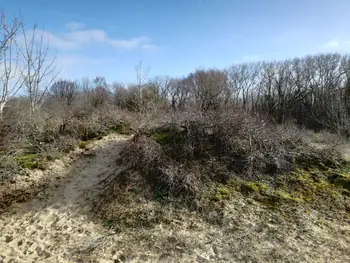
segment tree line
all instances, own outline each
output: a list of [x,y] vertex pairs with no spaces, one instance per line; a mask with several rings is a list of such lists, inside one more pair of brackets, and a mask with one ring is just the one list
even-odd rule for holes
[[104,77],[97,77],[93,80],[85,79],[78,81],[58,79],[54,58],[50,58],[48,46],[43,36],[38,33],[36,26],[30,30],[26,30],[21,20],[16,18],[7,23],[5,13],[1,13],[0,25],[0,116],[3,116],[6,104],[22,90],[33,116],[44,104],[57,103],[67,108],[74,108],[78,102],[92,109],[108,104],[120,109],[136,113],[142,117],[147,112],[158,110],[174,112],[193,110],[203,113],[234,108],[242,110],[248,113],[267,116],[277,123],[286,123],[293,122],[301,126],[316,130],[324,129],[348,135],[349,131],[350,97],[350,55],[334,53],[328,54],[310,55],[300,58],[269,62],[257,62],[236,64],[224,69],[198,69],[184,77],[174,78],[166,76],[150,78],[141,63],[136,67],[136,83],[126,85],[118,83],[108,84]]

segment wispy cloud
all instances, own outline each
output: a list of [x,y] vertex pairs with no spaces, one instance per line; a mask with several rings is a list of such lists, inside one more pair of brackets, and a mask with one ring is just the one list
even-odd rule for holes
[[337,40],[332,40],[328,42],[323,45],[322,46],[322,47],[327,49],[338,48],[340,46],[340,42]]
[[46,30],[38,29],[36,31],[38,37],[44,36],[42,37],[50,42],[50,46],[59,50],[68,50],[77,49],[83,46],[91,45],[96,44],[102,44],[110,46],[115,48],[127,50],[133,50],[138,49],[143,50],[156,49],[157,47],[152,41],[149,37],[145,36],[136,37],[127,39],[123,39],[113,38],[108,35],[106,31],[98,29],[85,29],[85,25],[81,23],[75,22],[70,22],[65,25],[69,32],[61,34],[56,34],[52,32]]
[[151,39],[143,36],[144,37],[133,38],[124,40],[110,39],[108,38],[107,40],[108,44],[109,44],[117,48],[130,49],[135,49],[139,48],[144,49],[154,48],[157,46],[152,44],[151,43]]
[[113,63],[113,59],[103,58],[92,58],[86,55],[60,54],[56,58],[56,65],[59,72],[59,77],[64,78],[69,78],[71,79],[77,77],[81,78],[86,76],[91,77],[96,76],[102,74],[104,69],[103,66],[109,64]]
[[329,50],[336,50],[336,51],[340,50],[349,49],[350,47],[350,40],[345,40],[333,39],[322,45],[321,46],[322,49]]
[[66,28],[71,31],[75,31],[84,29],[85,28],[85,24],[83,23],[72,21],[70,22],[65,24]]

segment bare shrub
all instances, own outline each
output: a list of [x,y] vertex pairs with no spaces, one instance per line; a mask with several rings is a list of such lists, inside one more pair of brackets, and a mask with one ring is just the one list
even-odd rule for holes
[[168,124],[148,130],[143,130],[136,134],[131,142],[125,146],[121,154],[121,163],[127,167],[127,171],[113,180],[111,185],[127,185],[138,180],[129,175],[136,172],[144,176],[145,182],[150,188],[152,193],[161,189],[164,196],[196,196],[207,181],[225,183],[232,178],[253,179],[270,178],[298,168],[308,169],[312,167],[322,169],[329,167],[336,168],[344,164],[340,156],[334,148],[318,149],[309,145],[300,134],[296,134],[285,127],[276,125],[260,118],[238,111],[217,115],[216,113],[192,116],[190,115],[182,121]]
[[[190,180],[191,175],[179,167],[174,163],[168,162],[170,161],[160,145],[153,140],[143,135],[136,135],[128,146],[124,150],[120,156],[128,167],[141,171],[146,175],[146,179],[148,184],[152,185],[152,188],[160,188],[166,194],[173,193],[184,193],[182,192],[194,193],[196,189],[196,184]],[[128,179],[121,176],[118,180],[128,181]],[[126,172],[124,176],[128,176]]]
[[64,153],[71,151],[78,145],[79,141],[86,141],[95,139],[99,139],[110,132],[129,133],[132,131],[131,124],[131,115],[122,115],[106,107],[97,109],[88,115],[84,114],[74,115],[74,111],[70,113],[57,111],[55,114],[44,108],[36,111],[36,115],[32,116],[28,106],[27,108],[17,109],[10,118],[7,118],[1,122],[0,129],[0,155],[3,159],[1,169],[1,173],[13,174],[20,169],[21,163],[16,161],[19,158],[29,158],[24,165],[29,168],[43,167],[43,163],[60,157]]

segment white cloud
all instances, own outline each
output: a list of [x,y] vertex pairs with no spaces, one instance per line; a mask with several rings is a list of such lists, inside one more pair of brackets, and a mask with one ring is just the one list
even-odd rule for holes
[[91,77],[104,73],[101,72],[106,64],[110,64],[114,60],[106,58],[92,58],[88,56],[84,55],[62,54],[59,54],[56,59],[55,64],[59,72],[59,77],[64,78],[73,79],[77,77],[81,78],[87,76]]
[[107,40],[109,43],[111,45],[118,48],[133,49],[138,47],[143,48],[146,46],[148,46],[151,41],[148,37],[140,37],[138,38],[133,38],[126,40],[108,39]]
[[143,50],[157,50],[158,48],[158,46],[153,44],[144,44],[142,47]]
[[341,40],[333,39],[321,46],[321,49],[328,50],[338,51],[345,50],[349,50],[350,46],[350,40]]
[[[149,37],[143,36],[133,38],[125,39],[121,39],[111,38],[105,31],[97,29],[84,29],[84,24],[79,23],[75,22],[71,22],[65,25],[70,31],[62,34],[56,34],[52,32],[40,29],[36,29],[37,37],[41,37],[42,36],[49,41],[50,46],[59,50],[77,49],[83,46],[95,44],[103,44],[111,46],[120,49],[133,50],[138,49],[145,50],[154,49],[158,47],[153,44]],[[28,33],[32,33],[29,30]]]
[[68,30],[73,31],[81,30],[85,28],[85,24],[83,23],[81,23],[73,21],[71,22],[65,24],[65,25]]
[[321,47],[328,49],[338,48],[340,46],[340,42],[337,40],[332,40],[328,42]]

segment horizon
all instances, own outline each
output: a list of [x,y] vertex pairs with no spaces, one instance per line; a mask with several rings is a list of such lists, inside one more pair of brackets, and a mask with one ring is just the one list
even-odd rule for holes
[[165,3],[159,0],[103,1],[105,5],[89,2],[64,0],[59,3],[50,3],[40,0],[30,3],[23,0],[14,0],[0,5],[8,16],[21,15],[28,30],[37,22],[39,31],[49,40],[51,54],[57,57],[56,65],[60,70],[59,78],[72,79],[93,78],[97,76],[104,76],[108,82],[133,82],[135,77],[135,68],[141,60],[145,67],[150,67],[149,77],[160,76],[182,77],[198,68],[214,68],[223,69],[234,64],[248,62],[281,60],[323,53],[346,53],[350,51],[350,37],[347,29],[350,19],[347,14],[350,2],[341,0],[319,4],[316,0],[303,1],[299,0],[287,3],[275,0],[259,1],[249,0],[241,3],[225,0],[218,2],[212,0],[172,1]]

